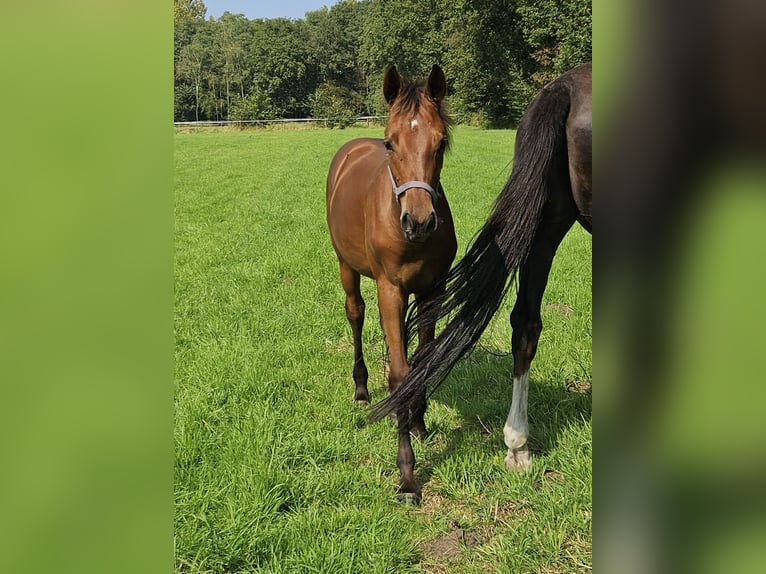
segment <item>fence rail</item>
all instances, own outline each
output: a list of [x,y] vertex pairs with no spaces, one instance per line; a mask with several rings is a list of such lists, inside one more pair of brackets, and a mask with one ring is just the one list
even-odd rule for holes
[[[265,125],[276,124],[299,123],[315,123],[327,126],[330,121],[337,121],[331,118],[288,118],[286,119],[241,120],[214,120],[174,122],[174,127],[216,127],[233,126],[237,127],[251,125]],[[374,122],[380,122],[386,120],[388,116],[362,116],[354,119],[355,123],[365,123],[368,125]]]

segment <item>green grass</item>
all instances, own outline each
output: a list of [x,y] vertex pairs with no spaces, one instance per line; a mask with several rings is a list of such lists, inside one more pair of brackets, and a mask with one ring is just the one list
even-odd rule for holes
[[[584,230],[574,228],[559,249],[544,302],[545,328],[531,374],[529,414],[535,458],[530,473],[520,476],[505,471],[502,431],[511,396],[508,316],[514,299],[506,301],[475,352],[458,365],[431,402],[426,420],[433,436],[414,445],[424,501],[420,509],[396,503],[395,431],[388,422],[365,426],[366,411],[353,406],[352,348],[335,257],[325,226],[324,183],[329,163],[337,148],[352,137],[382,135],[380,127],[341,130],[208,131],[175,135],[175,287],[176,381],[175,402],[175,528],[177,572],[327,572],[331,573],[472,572],[578,572],[591,570],[591,395],[571,390],[591,380],[591,242]],[[457,127],[442,177],[456,221],[460,253],[482,224],[509,171],[515,133]],[[368,304],[364,336],[373,402],[382,399],[387,391],[382,374],[383,340],[378,321],[373,281],[364,280],[363,293]]]

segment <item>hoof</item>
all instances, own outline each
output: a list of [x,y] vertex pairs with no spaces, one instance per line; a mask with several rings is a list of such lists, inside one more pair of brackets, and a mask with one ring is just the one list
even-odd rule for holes
[[505,461],[506,468],[512,472],[525,473],[529,468],[531,463],[531,459],[529,451],[526,445],[517,449],[509,449]]
[[364,406],[369,405],[370,401],[369,393],[366,388],[356,388],[354,395],[354,401],[356,405],[360,406]]
[[401,492],[397,493],[397,501],[407,505],[419,506],[421,502],[421,497],[419,493]]

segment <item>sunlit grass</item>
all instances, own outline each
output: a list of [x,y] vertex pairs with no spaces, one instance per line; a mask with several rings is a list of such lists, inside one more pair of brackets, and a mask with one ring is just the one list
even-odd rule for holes
[[[324,183],[329,163],[337,148],[352,137],[382,135],[382,128],[176,133],[175,323],[176,341],[175,443],[176,567],[181,572],[577,572],[590,566],[591,482],[590,395],[586,392],[591,378],[591,238],[579,228],[572,231],[559,249],[544,302],[544,330],[531,378],[529,416],[535,457],[531,472],[521,477],[505,471],[502,429],[511,397],[508,314],[514,301],[510,297],[491,325],[477,350],[458,366],[433,399],[426,419],[433,436],[414,447],[425,501],[420,509],[396,503],[395,434],[389,422],[365,426],[366,411],[353,406],[351,334],[345,316],[336,260],[327,235],[324,211]],[[509,172],[515,132],[456,128],[442,178],[455,217],[460,253],[481,225]],[[368,303],[364,337],[373,402],[386,396],[382,370],[383,344],[372,281],[363,281],[363,294]],[[448,552],[436,543],[459,531],[472,534]]]

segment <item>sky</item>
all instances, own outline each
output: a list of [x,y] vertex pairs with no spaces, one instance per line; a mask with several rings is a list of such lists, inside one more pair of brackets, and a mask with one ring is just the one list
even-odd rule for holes
[[306,12],[321,9],[324,5],[329,7],[335,4],[338,0],[202,0],[207,9],[206,18],[212,17],[217,18],[227,11],[236,14],[244,14],[248,19],[284,17],[294,19],[303,19]]

